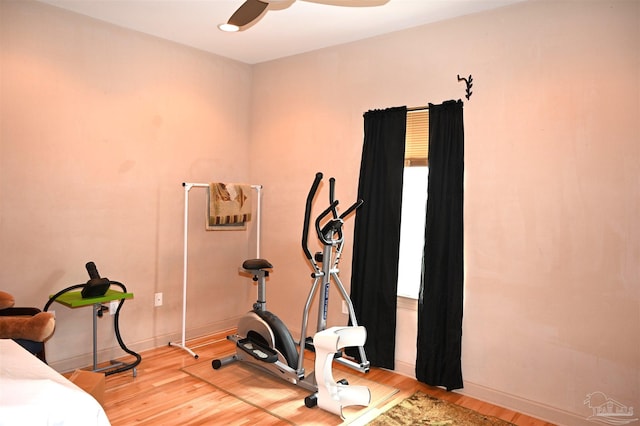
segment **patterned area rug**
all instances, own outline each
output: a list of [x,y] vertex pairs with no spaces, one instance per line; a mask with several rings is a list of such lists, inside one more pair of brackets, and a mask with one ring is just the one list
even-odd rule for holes
[[429,425],[433,426],[448,425],[478,425],[513,426],[513,424],[497,418],[484,415],[475,411],[433,397],[421,392],[417,392],[410,397],[404,400],[379,416],[369,423],[369,425],[377,426],[416,425]]

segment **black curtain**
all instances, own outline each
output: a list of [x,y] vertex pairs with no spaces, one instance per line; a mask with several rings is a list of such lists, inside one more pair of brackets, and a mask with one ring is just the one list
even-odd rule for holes
[[460,100],[446,102],[440,105],[429,105],[429,177],[422,279],[418,303],[418,327],[416,377],[419,381],[435,386],[443,386],[450,390],[462,388],[461,354],[463,299],[463,195],[464,149],[463,104]]
[[351,298],[359,325],[366,326],[367,338],[365,346],[366,355],[372,366],[394,369],[394,364],[398,266],[403,175],[407,109],[403,106],[389,109],[370,111],[364,114],[364,139],[357,197],[365,202],[357,212],[355,220],[351,288]]

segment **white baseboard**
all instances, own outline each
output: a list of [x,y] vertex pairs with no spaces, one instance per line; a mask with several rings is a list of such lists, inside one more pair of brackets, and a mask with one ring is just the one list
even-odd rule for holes
[[[141,353],[147,350],[169,345],[169,343],[182,343],[182,338],[181,331],[168,334],[162,335],[141,341],[131,343],[126,341],[123,343],[131,350],[137,353]],[[73,371],[77,369],[83,369],[90,368],[93,364],[93,353],[86,353],[69,358],[47,362],[55,370],[62,373]],[[231,319],[209,324],[186,331],[185,340],[193,339],[199,337],[204,336],[225,330],[233,329],[237,324],[238,318]],[[113,347],[98,349],[97,356],[98,364],[112,359],[118,359],[128,355],[119,347],[116,341]],[[177,346],[175,350],[181,350]]]
[[[486,402],[562,426],[581,426],[587,423],[586,417],[550,406],[526,399],[481,385],[465,381],[463,389],[455,392]],[[180,331],[129,344],[125,342],[126,346],[138,353],[173,343],[180,343],[182,338]],[[75,357],[56,361],[49,364],[55,370],[61,372],[68,372],[80,368],[86,368],[93,364],[93,353],[87,353]],[[234,328],[237,323],[237,318],[234,318],[192,329],[187,331],[185,338],[187,340]],[[124,355],[122,350],[118,345],[98,351],[98,362],[103,362],[110,359],[120,358]],[[415,365],[407,362],[396,360],[394,372],[410,377],[415,378]],[[192,348],[197,354],[197,348]]]
[[[502,407],[546,421],[557,425],[568,426],[583,426],[587,421],[586,417],[557,408],[526,399],[481,385],[466,381],[464,381],[464,388],[455,392],[495,405]],[[396,359],[394,372],[400,374],[410,377],[415,378],[415,365],[405,362],[399,361]]]
[[473,398],[499,406],[524,414],[555,424],[565,426],[583,426],[588,423],[586,417],[544,404],[533,401],[510,394],[481,385],[465,381],[463,390],[456,391],[462,394]]
[[415,365],[405,362],[396,359],[394,364],[395,370],[394,368],[393,372],[406,376],[410,377],[415,378]]

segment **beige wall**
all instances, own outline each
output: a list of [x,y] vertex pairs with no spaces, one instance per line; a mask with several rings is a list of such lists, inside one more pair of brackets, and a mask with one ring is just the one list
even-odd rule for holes
[[[466,284],[463,353],[465,392],[566,424],[582,424],[591,411],[582,403],[589,392],[600,391],[626,405],[640,408],[640,317],[639,228],[640,6],[636,0],[577,2],[530,2],[251,67],[37,4],[0,1],[0,256],[2,285],[26,304],[43,305],[48,293],[85,280],[84,262],[94,259],[103,275],[126,283],[136,297],[123,308],[123,338],[134,347],[158,346],[179,335],[181,310],[183,181],[242,180],[265,184],[262,252],[276,267],[271,279],[270,307],[298,334],[302,304],[311,279],[299,246],[305,194],[316,170],[337,178],[337,197],[346,205],[355,198],[362,141],[362,114],[367,110],[401,105],[416,106],[464,97],[464,86],[455,76],[473,74],[474,94],[465,104],[466,164],[465,212]],[[188,328],[191,334],[227,327],[248,307],[253,288],[236,272],[240,261],[252,252],[251,234],[202,232],[203,191],[192,191]],[[62,368],[87,361],[90,353],[90,312],[57,307],[58,327],[47,348],[51,360]],[[353,221],[347,223],[348,244],[340,267],[344,283],[349,284]],[[114,346],[110,324],[102,319],[100,331],[102,349]],[[153,292],[164,292],[166,306],[153,308]],[[332,306],[331,324],[343,324],[339,306]]]
[[[347,202],[355,198],[362,141],[362,112],[399,105],[418,106],[464,96],[464,83],[457,83],[457,74],[474,76],[473,96],[465,102],[466,176],[465,193],[466,287],[463,341],[463,370],[466,392],[523,409],[560,422],[581,424],[590,411],[583,403],[588,392],[601,391],[626,405],[640,407],[640,275],[639,180],[640,171],[639,82],[640,22],[638,1],[542,2],[527,3],[258,65],[254,67],[252,158],[270,158],[262,167],[252,167],[252,178],[279,192],[266,198],[265,254],[277,267],[272,279],[300,285],[272,295],[271,308],[296,325],[299,313],[286,308],[304,296],[306,271],[298,246],[298,232],[280,227],[283,216],[300,222],[304,190],[316,169],[338,177],[338,198]],[[402,333],[410,333],[415,326],[401,322],[399,341],[410,342]],[[342,263],[342,277],[350,277],[350,250]],[[398,319],[410,318],[404,302]],[[412,361],[400,353],[400,361]]]
[[[248,152],[251,66],[126,30],[34,2],[1,1],[1,46],[0,210],[0,253],[2,289],[13,292],[19,303],[43,307],[49,294],[88,279],[84,264],[94,260],[101,274],[125,284],[135,297],[122,308],[121,323],[123,338],[136,349],[164,344],[178,337],[181,329],[184,190],[181,182],[243,181],[249,173]],[[247,306],[249,290],[235,267],[250,253],[247,233],[204,233],[205,190],[191,189],[190,281],[187,325],[190,330],[228,328]],[[57,331],[47,345],[49,363],[63,370],[86,364],[91,354],[91,308],[70,310],[56,303]],[[99,321],[99,348],[117,347],[110,318]],[[153,308],[153,293],[163,292],[165,306]]]

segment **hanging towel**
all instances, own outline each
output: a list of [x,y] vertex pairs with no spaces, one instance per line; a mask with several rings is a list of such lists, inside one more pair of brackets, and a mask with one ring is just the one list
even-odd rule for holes
[[251,199],[252,193],[251,186],[247,184],[227,183],[217,183],[210,183],[207,221],[207,229],[227,225],[241,225],[251,220],[251,211],[252,213]]

